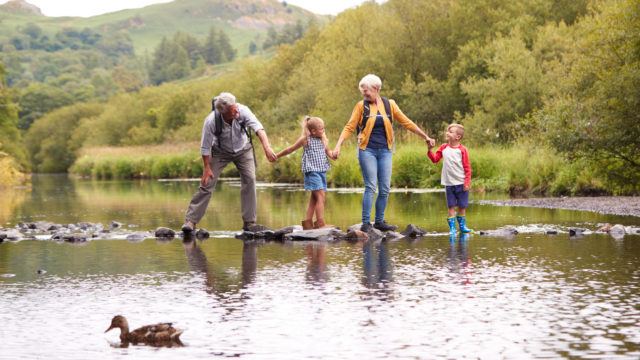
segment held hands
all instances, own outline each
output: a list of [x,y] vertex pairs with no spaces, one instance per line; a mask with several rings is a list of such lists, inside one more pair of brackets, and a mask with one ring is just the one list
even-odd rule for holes
[[435,147],[435,139],[431,138],[427,136],[425,138],[425,142],[426,142],[429,149],[433,149],[431,148]]
[[273,163],[274,162],[278,159],[278,157],[275,152],[270,148],[272,147],[264,147],[265,155],[267,157],[268,161]]
[[331,152],[333,156],[332,160],[337,160],[339,158],[340,152],[340,146],[336,146],[332,152]]

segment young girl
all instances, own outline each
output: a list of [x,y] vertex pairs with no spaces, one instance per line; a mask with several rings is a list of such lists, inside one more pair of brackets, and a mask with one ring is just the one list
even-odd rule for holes
[[[302,147],[304,150],[302,158],[302,170],[304,174],[304,184],[305,190],[312,191],[306,213],[306,218],[302,222],[303,230],[325,227],[324,216],[325,192],[327,188],[326,173],[330,167],[329,158],[333,159],[333,154],[328,148],[328,140],[324,132],[324,124],[323,120],[317,117],[312,117],[306,116],[302,122],[302,135],[298,138],[294,144],[279,152],[276,156],[280,158],[289,154]],[[315,225],[313,222],[313,218],[314,212],[316,217]]]

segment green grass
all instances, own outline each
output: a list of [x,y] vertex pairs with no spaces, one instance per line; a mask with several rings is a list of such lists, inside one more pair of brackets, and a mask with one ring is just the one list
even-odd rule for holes
[[[521,144],[506,147],[492,146],[477,148],[469,147],[470,157],[473,170],[472,190],[478,192],[500,192],[515,195],[584,195],[613,193],[615,189],[607,189],[604,181],[585,164],[566,161],[547,148],[539,147],[529,147]],[[202,175],[202,163],[198,150],[199,144],[190,144],[146,146],[117,148],[97,148],[85,150],[71,168],[73,174],[100,179],[167,178],[196,178]],[[416,143],[399,144],[394,154],[392,186],[398,188],[440,188],[441,164],[434,165],[427,157],[424,145]],[[301,150],[272,164],[267,161],[259,145],[256,149],[258,165],[257,178],[262,181],[275,182],[301,183],[303,179],[300,167]],[[340,160],[333,162],[327,177],[329,184],[334,187],[359,187],[363,185],[355,147],[351,143],[342,148]],[[230,164],[221,176],[239,176],[234,166]],[[284,146],[274,146],[278,150]]]

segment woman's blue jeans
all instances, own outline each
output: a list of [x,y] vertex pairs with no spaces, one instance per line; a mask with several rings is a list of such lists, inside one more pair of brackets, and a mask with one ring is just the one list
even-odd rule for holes
[[388,149],[384,148],[380,149],[372,149],[368,148],[365,150],[359,150],[358,158],[364,182],[365,188],[362,205],[362,223],[370,223],[370,214],[374,196],[378,190],[378,194],[375,204],[375,222],[384,222],[384,214],[386,207],[390,190],[390,185],[392,169],[392,152]]

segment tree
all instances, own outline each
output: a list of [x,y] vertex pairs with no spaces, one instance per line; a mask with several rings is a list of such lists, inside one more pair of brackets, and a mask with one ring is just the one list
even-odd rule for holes
[[37,83],[33,83],[21,91],[19,100],[20,108],[19,115],[20,119],[18,123],[19,128],[26,130],[40,117],[53,110],[71,104],[74,100],[73,96],[62,88],[58,86],[52,86],[47,84]]
[[218,34],[214,27],[211,27],[207,38],[204,45],[204,55],[205,61],[209,64],[217,64],[221,62],[221,50],[219,46]]
[[228,62],[234,60],[236,56],[237,52],[231,45],[229,37],[227,35],[224,31],[220,31],[218,38],[218,48],[220,49],[220,53],[222,54],[221,58],[221,62]]
[[21,135],[17,128],[18,118],[18,109],[16,105],[12,100],[12,92],[7,86],[5,80],[5,72],[4,67],[0,62],[0,151],[7,153],[18,160],[19,164],[26,170],[29,166],[25,150],[21,142]]
[[545,107],[534,115],[554,147],[572,159],[585,159],[593,163],[594,168],[624,192],[633,193],[640,192],[640,115],[640,92],[640,41],[638,36],[640,29],[640,3],[633,0],[599,3],[593,14],[584,18],[576,24],[573,36],[573,46],[563,58],[564,71],[559,74],[549,74],[546,83],[554,88],[545,99]]

